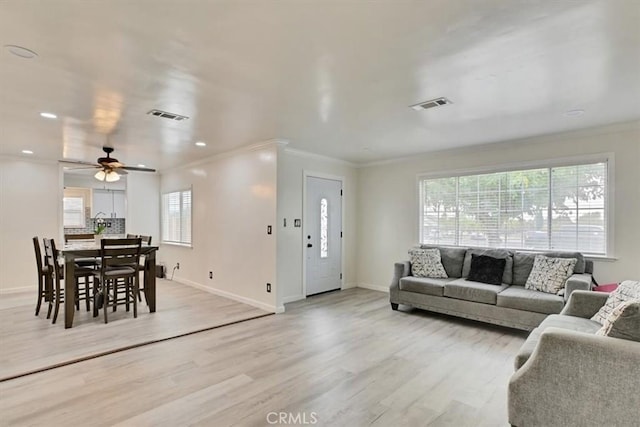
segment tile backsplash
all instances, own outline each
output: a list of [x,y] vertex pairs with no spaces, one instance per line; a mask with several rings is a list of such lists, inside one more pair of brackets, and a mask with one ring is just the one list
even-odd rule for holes
[[[91,217],[91,208],[85,208],[85,228],[64,228],[64,234],[79,234],[94,233],[95,225],[95,221],[93,217]],[[110,234],[125,234],[125,224],[126,220],[123,218],[102,218],[107,226],[103,234],[109,235]]]

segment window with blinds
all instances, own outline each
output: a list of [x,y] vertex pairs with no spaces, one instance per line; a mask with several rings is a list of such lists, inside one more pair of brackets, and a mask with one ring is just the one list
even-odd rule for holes
[[588,254],[607,255],[607,161],[593,163],[487,173],[472,175],[463,174],[452,176],[433,178],[424,177],[419,180],[420,204],[420,243],[445,245],[540,250],[555,250],[578,251]]
[[63,197],[63,226],[69,228],[85,228],[84,198],[79,196],[77,197]]
[[167,243],[183,244],[191,246],[192,241],[192,225],[191,221],[192,201],[192,194],[191,190],[184,190],[162,194],[162,242]]

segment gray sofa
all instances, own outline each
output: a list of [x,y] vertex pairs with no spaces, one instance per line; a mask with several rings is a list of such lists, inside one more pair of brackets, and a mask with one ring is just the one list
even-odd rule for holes
[[[543,254],[554,257],[577,258],[573,276],[567,280],[563,294],[557,295],[525,289],[524,286],[531,271],[536,253],[531,253],[498,249],[482,249],[421,245],[422,248],[439,248],[443,266],[449,278],[445,279],[415,277],[411,275],[411,264],[407,261],[395,264],[394,275],[390,288],[390,301],[392,309],[397,310],[400,304],[427,310],[486,322],[524,330],[533,330],[550,314],[560,313],[572,292],[576,290],[590,290],[594,263],[587,261],[581,253],[549,252]],[[507,259],[502,285],[493,285],[465,280],[470,270],[472,254],[484,255]]]
[[640,342],[603,336],[594,335],[602,325],[590,319],[607,300],[608,293],[576,291],[571,296],[567,305],[559,315],[550,315],[531,334],[520,350],[515,360],[516,371],[510,379],[508,393],[508,414],[510,424],[518,427],[537,426],[637,426],[640,422]]

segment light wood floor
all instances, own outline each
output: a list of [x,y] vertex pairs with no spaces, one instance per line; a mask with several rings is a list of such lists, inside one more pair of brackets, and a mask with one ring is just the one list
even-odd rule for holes
[[73,328],[65,330],[63,307],[55,325],[46,319],[47,305],[41,309],[39,316],[35,317],[35,291],[0,296],[0,380],[12,376],[141,343],[167,338],[202,329],[221,325],[268,314],[262,310],[171,281],[157,279],[157,313],[149,313],[146,303],[139,304],[138,317],[134,319],[132,312],[126,312],[124,306],[119,307],[116,313],[109,312],[109,324],[104,324],[102,310],[96,319],[81,303],[81,311],[76,311]]
[[265,426],[269,412],[289,412],[311,419],[313,412],[319,426],[506,426],[506,384],[513,370],[513,357],[527,334],[521,332],[464,320],[416,311],[394,313],[389,307],[387,294],[362,289],[349,290],[322,295],[288,305],[286,313],[257,319],[118,353],[0,383],[0,420],[6,425],[231,426]]

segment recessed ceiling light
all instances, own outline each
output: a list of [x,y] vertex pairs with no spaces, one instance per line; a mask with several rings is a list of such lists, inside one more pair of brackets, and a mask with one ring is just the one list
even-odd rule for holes
[[585,112],[585,110],[581,109],[571,109],[573,110],[569,110],[564,113],[565,116],[579,116],[584,114]]
[[25,154],[34,154],[34,152],[30,150],[22,150],[22,153]]
[[142,164],[138,164],[137,167],[141,167],[142,168],[146,167],[146,165]]
[[194,144],[197,146],[202,147],[206,146],[206,143],[201,141],[199,141]]
[[20,46],[14,45],[5,45],[4,48],[14,55],[24,59],[32,59],[38,56],[37,53],[29,49]]
[[57,117],[57,115],[52,113],[46,112],[41,112],[40,115],[41,117],[51,119],[56,119]]

